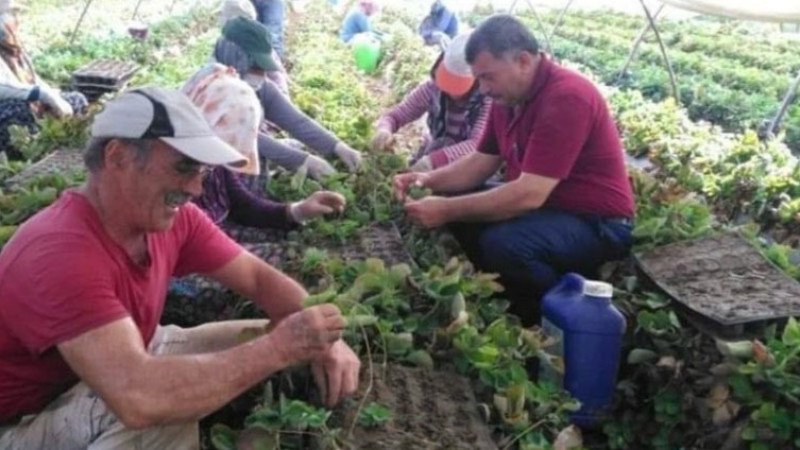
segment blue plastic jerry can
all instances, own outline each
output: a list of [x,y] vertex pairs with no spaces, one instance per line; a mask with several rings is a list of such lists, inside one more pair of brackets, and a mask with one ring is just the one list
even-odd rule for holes
[[625,318],[612,304],[613,287],[605,282],[586,280],[578,274],[570,273],[563,276],[557,285],[545,294],[542,301],[542,326],[546,333],[556,341],[545,350],[550,354],[562,358],[564,367],[563,373],[554,370],[550,364],[541,363],[540,379],[553,381],[582,403],[580,409],[570,415],[572,422],[579,427],[591,427],[603,419],[612,405],[620,362],[622,341],[626,326]]

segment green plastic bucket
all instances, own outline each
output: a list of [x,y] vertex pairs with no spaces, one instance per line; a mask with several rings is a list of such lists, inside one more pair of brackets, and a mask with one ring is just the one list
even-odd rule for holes
[[381,58],[381,41],[369,32],[358,34],[351,39],[351,52],[354,58],[355,65],[361,70],[367,73],[371,73],[376,70]]

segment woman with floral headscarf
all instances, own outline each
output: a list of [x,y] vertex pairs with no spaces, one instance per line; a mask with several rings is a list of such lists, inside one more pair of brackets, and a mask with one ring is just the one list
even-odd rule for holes
[[[243,234],[232,230],[243,227],[285,230],[324,214],[343,210],[345,200],[340,194],[326,191],[318,192],[301,201],[289,204],[278,203],[256,195],[244,188],[239,176],[224,166],[217,166],[204,180],[203,195],[195,200],[208,214],[215,223],[219,224],[235,238]],[[236,170],[250,176],[258,175],[261,169],[257,151],[257,134],[262,115],[258,99],[248,85],[239,79],[233,69],[217,64],[212,64],[203,68],[187,81],[182,90],[196,105],[219,137],[241,152],[248,159],[248,164]]]
[[35,120],[46,112],[62,117],[84,112],[87,105],[87,99],[80,93],[64,93],[52,88],[37,75],[28,55],[22,46],[18,36],[17,6],[13,0],[0,0],[0,153],[6,151],[8,156],[18,158],[22,156],[17,149],[13,149],[10,144],[9,128],[12,124],[26,127],[31,134],[39,131]]
[[[193,200],[215,223],[252,253],[277,266],[281,265],[282,240],[286,231],[314,218],[333,212],[341,212],[345,205],[345,198],[336,192],[319,191],[300,201],[291,203],[281,203],[257,196],[245,187],[237,174],[225,166],[216,166],[203,179],[203,195]],[[258,127],[261,120],[261,107],[255,94],[246,83],[240,80],[233,69],[217,64],[212,64],[205,67],[192,76],[181,89],[193,101],[217,135],[248,159],[246,166],[235,169],[246,176],[258,175],[260,167],[256,146]],[[226,301],[204,303],[203,314],[187,314],[186,301],[199,297],[206,301],[227,296],[219,285],[201,276],[192,275],[173,282],[171,290],[175,298],[165,314],[177,313],[174,319],[185,325],[195,325],[211,319],[219,320],[220,308],[230,307]],[[214,317],[198,317],[206,313],[216,314]]]

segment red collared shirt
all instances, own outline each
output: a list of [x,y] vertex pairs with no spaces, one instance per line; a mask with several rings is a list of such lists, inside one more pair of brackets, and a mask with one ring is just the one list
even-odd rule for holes
[[53,398],[77,382],[78,378],[58,352],[56,345],[123,317],[130,317],[139,329],[144,345],[148,345],[155,331],[163,309],[169,278],[197,272],[209,273],[229,262],[242,250],[216,226],[193,204],[180,207],[170,230],[147,234],[149,262],[145,265],[135,264],[125,252],[105,231],[95,211],[84,196],[75,191],[67,191],[53,204],[24,223],[0,253],[0,424],[21,415],[39,412]]
[[592,82],[578,73],[560,66],[542,54],[535,76],[528,100],[515,108],[493,103],[489,123],[478,148],[482,153],[500,155],[506,162],[506,181],[514,181],[523,172],[560,180],[546,201],[544,207],[569,211],[582,214],[594,214],[605,217],[632,217],[634,213],[633,193],[627,175],[621,141],[605,100]]

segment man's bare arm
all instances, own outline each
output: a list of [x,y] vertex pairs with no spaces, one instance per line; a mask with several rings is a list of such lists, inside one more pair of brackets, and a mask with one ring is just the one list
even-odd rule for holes
[[123,424],[131,428],[140,428],[178,421],[196,420],[214,411],[264,378],[288,366],[321,357],[340,336],[344,322],[334,305],[319,305],[288,316],[270,333],[229,349],[206,354],[156,356],[148,353],[136,326],[130,318],[124,318],[89,331],[58,345],[58,349],[73,371],[103,399]]

